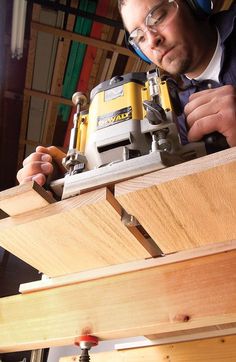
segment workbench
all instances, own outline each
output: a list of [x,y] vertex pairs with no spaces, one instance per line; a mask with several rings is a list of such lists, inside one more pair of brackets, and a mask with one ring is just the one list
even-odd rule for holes
[[[30,182],[0,193],[0,207],[3,211],[0,223],[0,245],[47,276],[44,280],[20,285],[20,295],[0,299],[0,353],[74,344],[77,337],[88,334],[97,336],[101,340],[141,336],[148,336],[151,345],[92,355],[93,362],[106,361],[155,361],[160,360],[179,361],[232,361],[236,360],[236,252],[236,147],[118,183],[113,187],[102,187],[56,203],[39,185]],[[72,357],[63,359],[63,362],[72,361]]]

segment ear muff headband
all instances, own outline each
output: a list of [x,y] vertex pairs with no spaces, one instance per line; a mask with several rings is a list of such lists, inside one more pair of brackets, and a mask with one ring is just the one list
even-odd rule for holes
[[152,63],[150,59],[147,57],[145,55],[140,49],[138,46],[134,45],[132,47],[134,51],[139,57],[140,58],[144,61],[148,63],[149,64],[151,64]]
[[210,15],[212,12],[213,7],[212,5],[212,1],[210,0],[186,0],[190,7],[195,11],[196,15],[201,17]]

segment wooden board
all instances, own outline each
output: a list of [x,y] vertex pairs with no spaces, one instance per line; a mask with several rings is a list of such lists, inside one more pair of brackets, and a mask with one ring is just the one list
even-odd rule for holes
[[41,187],[35,182],[29,182],[0,192],[0,209],[2,210],[10,216],[15,216],[27,212],[41,208],[51,203],[55,202],[52,196],[48,193],[47,193],[45,189]]
[[[69,52],[71,43],[70,40],[60,37],[59,39],[54,67],[53,70],[53,74],[51,83],[50,94],[52,95],[61,96],[62,91],[63,81],[65,71]],[[45,145],[53,144],[53,139],[55,131],[56,124],[58,111],[58,105],[54,102],[49,102],[46,112],[45,125],[43,132],[42,140],[42,144],[47,144]],[[68,14],[66,25],[66,30],[73,31],[74,26],[76,18],[75,14]],[[70,4],[71,8],[76,8],[78,4],[77,0],[73,0]]]
[[[135,260],[144,259],[152,255],[143,247],[141,243],[149,250],[149,242],[133,227],[126,227],[121,221],[121,208],[109,190],[104,188],[47,206],[43,208],[10,218],[0,220],[0,245],[48,276],[57,276],[66,274]],[[150,244],[150,250],[154,250],[154,246]]]
[[129,273],[124,275],[120,275],[30,294],[19,295],[0,299],[1,326],[0,331],[0,352],[35,349],[44,347],[67,344],[73,344],[75,338],[84,334],[95,335],[101,340],[156,334],[165,336],[174,334],[195,333],[202,331],[222,331],[222,335],[229,329],[236,328],[236,250],[206,257]]
[[162,251],[166,253],[191,248],[210,243],[220,242],[236,238],[236,147],[227,150],[155,172],[144,176],[129,180],[116,185],[115,190],[115,197],[126,211],[136,217],[144,228],[159,246]]
[[[23,107],[21,117],[21,122],[19,139],[18,156],[18,169],[22,168],[22,162],[24,158],[25,152],[25,147],[27,135],[27,125],[30,106],[30,97],[24,94],[23,103]],[[36,54],[37,40],[37,31],[30,27],[29,47],[27,59],[27,63],[25,83],[25,88],[31,89],[33,80],[34,68],[35,58]],[[39,21],[40,17],[41,5],[33,4],[32,16],[32,20]]]
[[47,25],[35,22],[32,22],[32,28],[37,31],[41,31],[47,33],[52,34],[56,36],[61,36],[68,39],[79,42],[106,50],[119,53],[130,57],[135,57],[135,56],[131,51],[124,47],[111,43],[94,38],[89,37],[85,36],[79,34],[64,30],[55,28]]
[[[169,344],[162,346],[156,346],[144,348],[135,348],[130,350],[114,351],[96,353],[90,352],[91,361],[96,362],[103,362],[107,361],[118,362],[141,362],[145,361],[150,362],[164,361],[169,362],[224,362],[232,362],[236,361],[236,335],[232,336],[228,336],[223,338],[217,338],[198,341],[174,344]],[[59,362],[79,362],[79,356],[60,357]]]
[[[151,258],[144,260],[140,260],[127,263],[119,264],[91,270],[87,270],[83,272],[75,273],[54,278],[49,278],[45,276],[42,280],[21,284],[19,290],[22,293],[27,293],[69,285],[75,284],[91,280],[95,280],[106,277],[142,270],[164,265],[171,264],[202,257],[230,251],[236,249],[236,240],[230,241],[197,248],[192,250],[186,250],[160,257],[155,258]],[[157,337],[155,336],[147,336],[152,339]]]

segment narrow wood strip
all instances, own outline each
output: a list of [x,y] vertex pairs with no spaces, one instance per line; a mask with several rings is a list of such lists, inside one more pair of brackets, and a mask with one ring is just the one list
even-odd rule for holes
[[[141,362],[145,361],[152,362],[162,361],[185,362],[213,362],[232,362],[236,360],[236,350],[235,346],[236,342],[236,335],[222,338],[207,339],[199,341],[180,343],[174,345],[170,344],[162,346],[157,346],[142,348],[133,348],[132,350],[114,351],[95,353],[91,350],[91,360],[95,362],[102,362],[106,361],[119,362]],[[59,362],[79,362],[79,356],[69,356],[60,358]]]
[[142,341],[122,343],[115,344],[115,349],[119,351],[122,350],[126,350],[136,348],[141,348],[155,346],[160,346],[168,344],[182,343],[185,342],[205,340],[211,338],[216,338],[235,335],[236,337],[236,327],[223,330],[221,329],[217,330],[217,329],[205,332],[199,332],[195,331],[191,334],[187,331],[184,333],[174,335],[169,337],[165,337],[164,334],[160,336],[152,336],[153,338],[149,340],[149,336],[145,336]]
[[69,285],[86,282],[90,280],[95,280],[115,275],[128,273],[165,265],[172,264],[216,254],[230,251],[236,249],[236,240],[226,242],[213,245],[209,245],[198,248],[192,250],[188,250],[160,257],[120,264],[102,268],[90,270],[83,272],[76,273],[54,278],[44,278],[43,280],[21,284],[19,290],[22,294]]
[[[24,158],[25,150],[25,143],[27,128],[28,115],[29,111],[30,103],[30,97],[24,94],[23,101],[23,107],[21,117],[21,125],[19,138],[18,157],[18,164],[17,169],[21,168],[21,165]],[[30,29],[30,38],[28,54],[27,61],[26,75],[25,82],[25,88],[31,88],[33,79],[34,65],[36,52],[37,40],[37,31],[31,28]],[[34,21],[39,21],[40,17],[41,5],[33,4],[32,19]]]
[[[61,96],[63,82],[65,70],[71,42],[69,39],[60,38],[59,40],[55,62],[55,65],[53,71],[53,76],[51,85],[50,94],[56,96]],[[58,104],[54,102],[50,101],[47,108],[44,131],[43,130],[42,144],[50,145],[53,143],[53,139],[57,120],[58,110]],[[76,16],[72,14],[69,14],[67,19],[66,26],[66,30],[73,31],[74,26],[75,22]],[[78,0],[72,0],[70,6],[75,9],[78,5]]]
[[94,46],[98,48],[110,51],[129,56],[131,56],[135,57],[135,55],[132,55],[132,52],[126,48],[112,43],[107,42],[97,39],[85,36],[71,32],[63,30],[49,26],[36,22],[32,22],[32,28],[38,31],[40,31],[52,34],[59,37],[64,37],[74,41],[80,42],[89,45]]
[[24,94],[31,97],[36,97],[41,98],[45,100],[48,100],[55,103],[60,104],[64,104],[72,106],[72,101],[68,99],[61,97],[57,96],[42,92],[33,90],[31,89],[24,89]]
[[27,212],[41,208],[47,205],[55,202],[52,196],[43,188],[35,182],[31,181],[24,184],[16,186],[12,188],[0,192],[0,208],[6,213],[10,216],[15,216]]

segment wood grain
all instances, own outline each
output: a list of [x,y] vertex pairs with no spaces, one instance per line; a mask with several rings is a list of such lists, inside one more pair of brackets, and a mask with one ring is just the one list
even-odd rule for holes
[[115,196],[125,210],[136,217],[140,223],[159,246],[162,251],[166,253],[196,247],[201,245],[235,239],[236,233],[236,148],[231,149],[158,171],[117,184],[115,188]]
[[12,253],[42,272],[52,277],[105,266],[113,264],[117,264],[135,260],[143,259],[151,256],[129,230],[121,221],[121,208],[109,190],[104,188],[92,192],[46,206],[42,209],[35,210],[18,216],[17,217],[0,220],[0,245]]
[[167,335],[205,331],[222,330],[222,334],[236,326],[236,250],[229,252],[183,262],[101,279],[73,285],[30,294],[19,295],[0,299],[1,328],[0,333],[0,352],[33,349],[57,345],[73,344],[75,338],[84,334],[91,334],[96,336],[101,340],[154,334]]
[[62,97],[46,93],[47,92],[42,92],[30,89],[26,89],[25,87],[24,91],[24,95],[26,95],[32,97],[40,98],[44,100],[45,100],[59,104],[63,104],[71,106],[73,105],[72,101],[69,99]]
[[[60,37],[59,40],[55,62],[53,70],[52,82],[51,83],[50,94],[56,96],[61,96],[62,91],[63,81],[65,71],[71,42],[67,39]],[[58,105],[54,102],[48,102],[48,106],[46,111],[45,126],[43,132],[42,140],[42,144],[49,145],[53,144],[53,140],[57,119],[58,109]],[[73,31],[74,26],[75,22],[76,16],[72,14],[68,14],[66,25],[66,30]],[[76,8],[78,4],[77,0],[73,0],[69,3],[72,8]]]
[[10,216],[14,216],[37,209],[41,208],[51,203],[55,202],[52,196],[48,193],[47,193],[45,189],[41,187],[35,182],[29,182],[0,192],[0,209],[1,209]]
[[[30,106],[30,97],[24,94],[23,103],[23,107],[21,117],[21,123],[19,139],[18,158],[18,169],[22,167],[22,162],[24,158],[25,150],[25,143],[27,136],[27,125]],[[25,88],[31,89],[33,80],[34,66],[35,58],[36,54],[37,40],[37,31],[30,27],[30,37],[28,54],[27,59],[27,63],[25,83]],[[39,21],[40,17],[41,5],[33,4],[32,15],[32,21]]]
[[68,39],[79,42],[106,50],[114,52],[132,57],[136,57],[135,56],[131,51],[124,47],[111,43],[94,38],[92,38],[78,34],[72,32],[59,29],[46,25],[36,22],[32,22],[32,28],[38,31],[40,31],[52,34],[56,36],[61,36]]
[[[129,350],[94,353],[91,351],[90,355],[92,361],[97,362],[111,361],[114,362],[141,362],[145,361],[152,362],[162,361],[173,362],[228,362],[232,362],[236,360],[236,350],[235,346],[236,342],[236,336],[228,336],[223,338],[217,338],[198,341],[174,344],[169,344],[162,346],[155,346],[143,348],[136,348]],[[60,357],[59,362],[79,362],[79,356]]]
[[[193,259],[230,251],[236,249],[236,240],[226,242],[208,245],[191,250],[186,250],[161,257],[135,261],[131,262],[109,266],[97,269],[87,270],[83,272],[75,273],[53,278],[43,278],[43,280],[21,284],[19,290],[22,293],[29,293],[42,290],[89,281],[90,280],[95,280],[106,277],[138,271],[164,265],[171,264]],[[156,339],[156,336],[149,336],[147,338]]]

